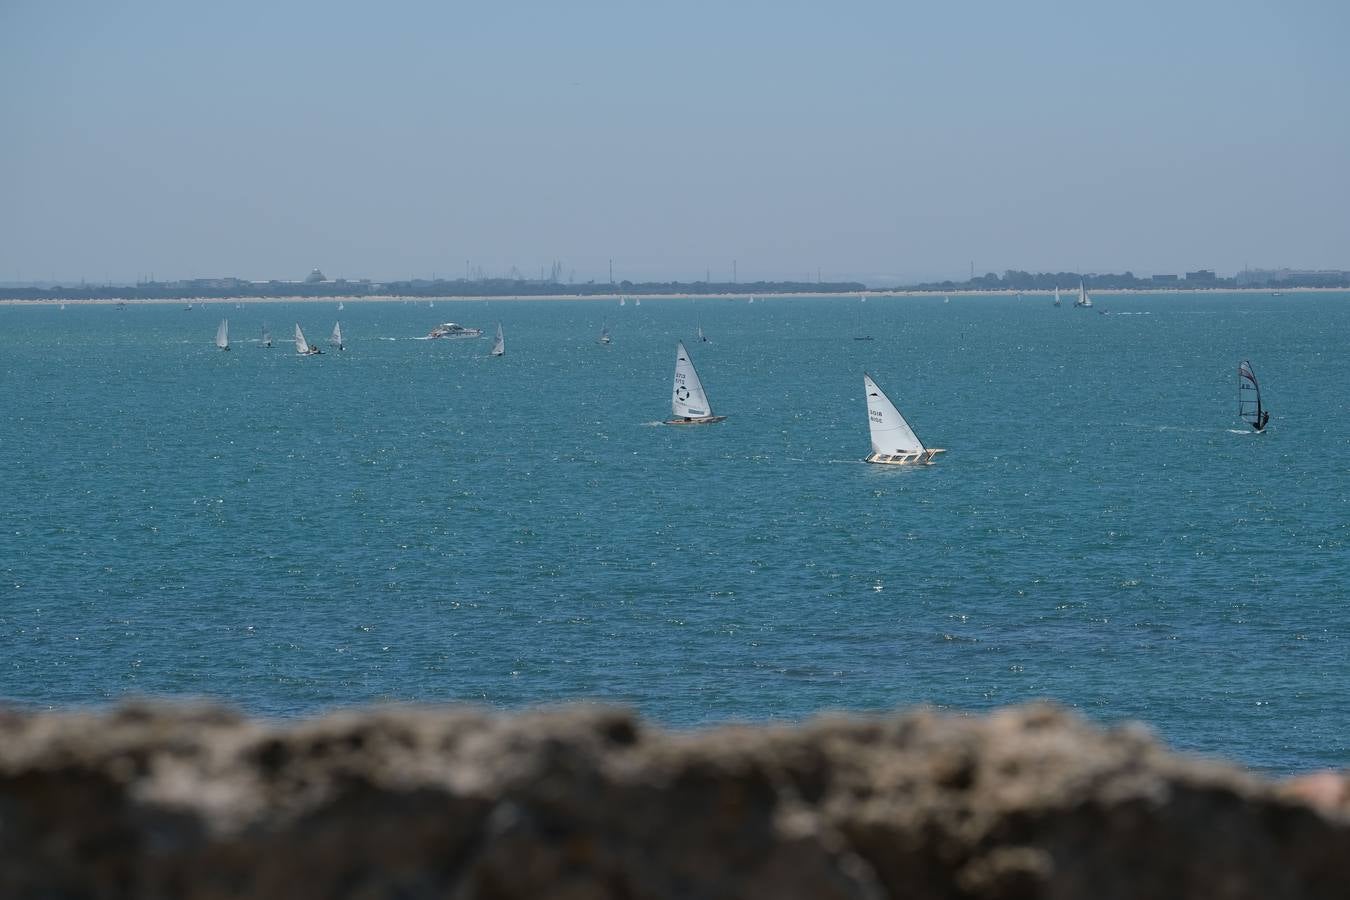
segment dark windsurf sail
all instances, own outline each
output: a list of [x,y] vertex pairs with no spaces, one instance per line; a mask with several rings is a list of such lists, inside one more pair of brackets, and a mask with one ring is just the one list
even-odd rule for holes
[[1243,359],[1238,368],[1239,404],[1239,416],[1258,433],[1264,430],[1269,418],[1269,413],[1262,405],[1259,383],[1249,362]]

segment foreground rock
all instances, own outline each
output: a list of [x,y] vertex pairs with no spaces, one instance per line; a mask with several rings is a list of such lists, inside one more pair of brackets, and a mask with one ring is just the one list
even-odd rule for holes
[[821,720],[796,728],[728,728],[687,735],[648,730],[626,713],[585,707],[502,716],[467,710],[377,709],[289,725],[261,723],[212,708],[126,707],[102,714],[0,713],[0,897],[197,898],[540,898],[1093,898],[1344,898],[1350,895],[1350,825],[1342,779],[1279,787],[1231,768],[1175,756],[1136,729],[1104,731],[1052,708],[1026,706],[975,719],[920,712],[890,718]]

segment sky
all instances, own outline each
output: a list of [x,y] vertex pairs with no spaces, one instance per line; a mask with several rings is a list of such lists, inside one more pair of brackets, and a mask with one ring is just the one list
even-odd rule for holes
[[228,2],[0,0],[0,281],[212,277],[301,278],[316,266],[332,277],[387,279],[475,274],[534,276],[558,260],[565,280],[623,280],[731,280],[792,279],[905,282],[1011,270],[1157,273],[1209,268],[1228,275],[1245,267],[1350,268],[1350,4],[1335,0],[919,2],[510,2]]

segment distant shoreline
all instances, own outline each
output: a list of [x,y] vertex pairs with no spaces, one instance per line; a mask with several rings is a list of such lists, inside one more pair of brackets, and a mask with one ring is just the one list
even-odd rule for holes
[[[575,295],[571,294],[504,296],[498,295],[455,296],[357,295],[271,297],[251,296],[202,298],[198,297],[132,298],[0,298],[0,306],[39,306],[66,305],[97,306],[189,304],[196,305],[287,303],[323,304],[344,303],[410,303],[437,302],[452,303],[498,301],[596,301],[615,302],[622,298],[657,300],[742,300],[772,298],[798,298],[917,297],[1053,297],[1053,291],[1045,290],[877,290],[830,292],[689,294],[685,293],[635,295],[624,293]],[[1230,294],[1282,294],[1350,293],[1350,289],[1329,287],[1251,288],[1224,288],[1193,289],[1096,289],[1090,292],[1094,296],[1164,296]],[[1067,306],[1073,302],[1074,294],[1061,290],[1061,296]]]

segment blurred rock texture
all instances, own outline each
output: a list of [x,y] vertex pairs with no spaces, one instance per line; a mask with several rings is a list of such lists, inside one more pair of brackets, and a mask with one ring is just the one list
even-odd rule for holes
[[974,718],[919,711],[887,717],[826,717],[800,726],[738,727],[679,734],[648,728],[627,712],[584,706],[502,715],[467,709],[372,708],[292,724],[251,720],[217,708],[136,704],[102,712],[0,712],[0,898],[579,898],[949,898],[953,900],[1203,898],[1350,898],[1350,801],[1343,776],[1325,773],[1277,785],[1227,765],[1173,755],[1137,726],[1105,730],[1052,707],[1028,705]]

